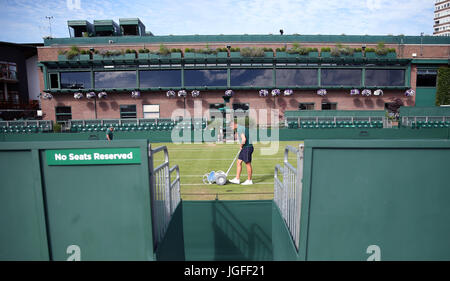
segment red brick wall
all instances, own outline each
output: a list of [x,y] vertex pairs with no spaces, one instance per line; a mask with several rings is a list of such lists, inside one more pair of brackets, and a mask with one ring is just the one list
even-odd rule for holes
[[[308,103],[315,103],[315,109],[320,111],[322,102],[337,103],[337,110],[383,110],[385,103],[391,102],[398,98],[406,105],[410,106],[414,105],[414,97],[405,97],[402,91],[384,91],[384,95],[380,97],[373,96],[367,97],[349,95],[349,90],[341,91],[342,90],[329,91],[326,97],[318,96],[315,91],[294,91],[293,96],[265,97],[259,97],[258,91],[235,91],[235,95],[231,98],[229,106],[231,107],[233,103],[248,103],[251,109],[266,109],[268,118],[270,121],[270,109],[280,108],[280,117],[284,117],[284,110],[298,110],[299,103],[303,102]],[[210,104],[219,103],[223,103],[223,91],[202,91],[200,98],[193,98],[188,94],[186,101],[182,98],[167,98],[165,92],[141,92],[141,97],[137,99],[131,98],[131,93],[110,93],[106,99],[97,100],[97,119],[116,119],[120,118],[120,105],[132,104],[136,104],[137,114],[137,118],[143,118],[143,105],[150,104],[160,104],[160,118],[171,118],[174,111],[178,109],[181,114],[184,113],[184,107],[191,117],[194,117],[195,100],[201,102],[202,110],[202,115],[208,110]],[[72,110],[72,119],[95,119],[95,109],[94,100],[84,98],[80,100],[74,99],[73,94],[54,94],[53,100],[42,100],[42,108],[46,119],[55,119],[55,106],[71,106]]]
[[[314,91],[294,91],[294,95],[289,97],[279,97],[275,99],[273,97],[261,98],[256,91],[237,91],[231,102],[249,103],[251,109],[268,109],[278,107],[283,115],[284,110],[297,110],[299,102],[315,102],[315,110],[320,110],[322,101],[336,102],[338,110],[379,110],[384,109],[384,102],[390,102],[398,96],[406,105],[414,105],[415,97],[405,98],[402,91],[385,91],[384,97],[351,97],[348,90],[342,91],[332,91],[324,98],[316,95]],[[169,118],[175,109],[183,109],[185,105],[184,100],[177,98],[169,99],[165,96],[165,92],[141,92],[142,97],[135,100],[131,98],[131,93],[108,93],[108,99],[97,102],[97,119],[114,118],[120,118],[119,104],[136,104],[138,119],[143,117],[142,109],[144,104],[160,104],[160,118]],[[75,100],[72,94],[54,94],[54,100],[42,100],[42,107],[45,120],[55,120],[55,106],[72,106],[72,119],[95,119],[94,101],[85,99],[81,100]],[[397,49],[398,57],[412,58],[412,53],[416,53],[418,58],[433,58],[448,59],[450,52],[450,46],[408,45],[401,46],[394,44],[388,44],[387,47]],[[46,61],[57,60],[58,52],[62,50],[67,50],[71,47],[38,47],[38,61]],[[202,91],[201,97],[203,110],[207,110],[210,103],[222,103],[223,91]],[[133,49],[137,50],[143,48],[143,45],[112,45],[94,46],[95,50]],[[263,44],[255,43],[232,43],[231,47],[249,47],[254,46],[275,48],[284,47],[284,43]],[[197,43],[185,44],[164,44],[169,48],[179,48],[183,50],[187,48],[204,48],[207,43]],[[417,68],[413,64],[411,72],[411,86],[415,90]],[[194,99],[188,96],[186,100],[186,109],[193,115]],[[302,46],[311,47],[334,47],[334,44],[301,43]],[[210,48],[226,47],[227,43],[209,43]],[[145,47],[152,50],[157,50],[160,44],[146,44]],[[39,72],[41,92],[44,90],[43,73]],[[363,44],[344,44],[353,47],[361,47]],[[367,48],[376,46],[376,44],[366,44]],[[91,46],[79,48],[88,50]],[[293,44],[286,44],[288,48]]]

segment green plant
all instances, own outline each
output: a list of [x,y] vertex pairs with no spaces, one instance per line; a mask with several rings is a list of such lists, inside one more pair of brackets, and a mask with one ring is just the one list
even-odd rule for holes
[[321,50],[321,52],[330,52],[331,50],[331,48],[329,47],[322,47]]
[[264,52],[263,48],[250,47],[246,47],[240,50],[241,56],[246,57],[262,57],[265,55]]
[[337,57],[341,56],[342,55],[352,56],[355,51],[355,49],[347,46],[343,46],[341,43],[337,43],[335,47],[331,50],[331,55]]
[[437,82],[436,99],[435,104],[436,102],[436,106],[445,105],[450,105],[450,68],[448,67],[441,67],[438,69]]
[[170,49],[167,48],[164,44],[160,44],[158,54],[163,55],[169,55],[171,53]]
[[385,42],[379,42],[376,47],[377,48],[368,48],[367,47],[366,52],[374,52],[378,55],[384,56],[391,52],[396,52],[395,48],[387,48],[384,43]]
[[56,132],[61,132],[62,125],[60,123],[56,122],[57,123],[54,123],[53,127],[53,131]]
[[286,51],[290,54],[293,54],[308,55],[310,52],[317,51],[317,48],[311,48],[301,47],[299,43],[294,43],[292,47]]
[[74,46],[71,46],[70,50],[64,53],[68,59],[71,59],[79,55],[81,51],[80,50],[77,46],[73,45]]
[[232,48],[231,47],[230,52],[240,52],[240,48],[238,47],[234,47],[236,48]]

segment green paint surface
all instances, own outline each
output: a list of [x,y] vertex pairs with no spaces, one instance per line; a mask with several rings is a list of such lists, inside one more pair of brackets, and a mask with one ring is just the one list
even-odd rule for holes
[[415,106],[418,107],[431,107],[435,105],[436,101],[436,88],[434,87],[419,87],[416,89]]
[[410,141],[406,140],[380,141],[337,141],[333,143],[322,141],[308,141],[304,143],[307,149],[305,166],[310,166],[305,171],[304,188],[302,196],[301,240],[300,249],[306,260],[366,260],[372,255],[367,252],[369,246],[376,245],[381,249],[381,260],[450,260],[450,226],[448,222],[450,215],[450,186],[448,182],[448,167],[450,167],[450,141]]

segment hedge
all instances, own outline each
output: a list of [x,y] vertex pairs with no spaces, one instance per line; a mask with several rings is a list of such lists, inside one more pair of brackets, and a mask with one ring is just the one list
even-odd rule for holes
[[436,102],[436,106],[445,105],[450,105],[450,68],[446,67],[440,67],[438,70],[437,83]]

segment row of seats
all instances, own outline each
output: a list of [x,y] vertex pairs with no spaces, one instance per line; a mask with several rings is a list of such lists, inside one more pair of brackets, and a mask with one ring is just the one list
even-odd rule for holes
[[427,121],[429,122],[423,121],[416,121],[418,122],[413,122],[411,125],[412,128],[418,128],[416,129],[423,128],[450,128],[450,121]]
[[[128,127],[115,127],[115,131],[126,131],[124,132],[133,131],[164,131],[171,130],[175,128],[182,130],[187,129],[195,130],[204,129],[207,127],[205,126],[197,127],[193,125],[187,126],[175,126],[171,125],[165,126],[167,125],[159,125],[142,126],[134,127],[136,126]],[[104,127],[93,127],[95,128],[89,127],[90,128],[84,127],[79,128],[77,127],[72,127],[70,131],[74,133],[79,132],[104,132],[108,129],[108,125]]]
[[28,126],[22,125],[14,125],[10,126],[1,126],[0,129],[0,133],[30,133],[47,132],[51,132],[52,130],[50,125],[26,125]]
[[296,121],[288,121],[288,128],[294,129],[297,128],[323,128],[321,129],[330,128],[383,128],[383,121],[353,121],[355,122],[349,121],[337,121],[336,123],[332,121],[321,121],[317,122],[313,121],[301,121],[300,124]]

